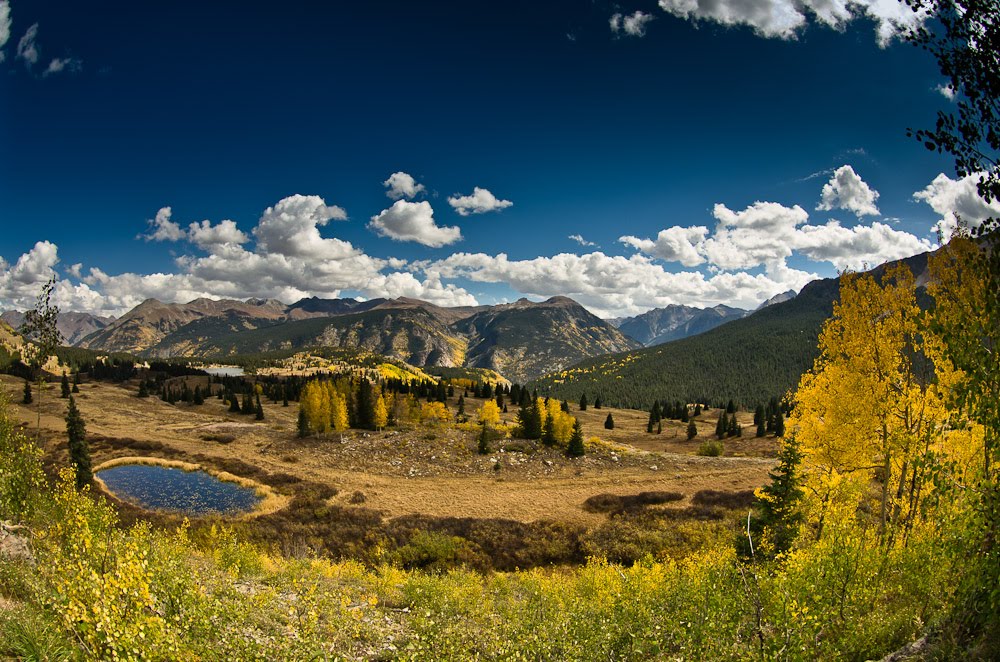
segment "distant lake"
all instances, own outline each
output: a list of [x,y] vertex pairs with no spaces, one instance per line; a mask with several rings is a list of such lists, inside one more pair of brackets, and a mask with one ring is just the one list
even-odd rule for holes
[[136,464],[117,466],[97,472],[97,476],[103,480],[109,491],[119,498],[148,510],[163,510],[194,516],[217,514],[232,515],[254,510],[260,499],[253,489],[230,482],[220,480],[203,471],[187,471],[177,468]]
[[238,366],[218,366],[214,367],[204,368],[203,370],[210,375],[224,377],[236,377],[245,375],[243,368]]

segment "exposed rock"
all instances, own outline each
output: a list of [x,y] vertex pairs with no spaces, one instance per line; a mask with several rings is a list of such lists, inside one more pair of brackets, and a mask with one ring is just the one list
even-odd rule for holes
[[13,524],[3,520],[0,524],[0,558],[11,560],[20,560],[32,563],[36,560],[30,547],[27,527]]

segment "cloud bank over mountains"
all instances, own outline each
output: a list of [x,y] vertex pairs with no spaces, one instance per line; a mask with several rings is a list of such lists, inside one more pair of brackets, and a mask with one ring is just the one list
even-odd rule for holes
[[[345,209],[314,195],[291,195],[266,208],[249,233],[230,220],[177,223],[169,206],[162,207],[136,239],[169,244],[179,252],[173,273],[106,273],[97,265],[60,265],[57,245],[44,239],[11,263],[0,257],[0,309],[31,307],[43,282],[53,275],[59,276],[54,300],[62,309],[119,315],[149,297],[178,303],[198,298],[276,298],[289,303],[306,296],[414,297],[445,306],[474,305],[480,302],[466,289],[475,283],[498,283],[526,296],[568,295],[600,315],[626,315],[672,304],[710,306],[722,303],[749,308],[778,293],[799,288],[819,275],[787,264],[794,256],[840,269],[858,269],[933,249],[936,244],[878,221],[846,225],[835,219],[814,221],[803,207],[759,200],[741,210],[719,203],[713,206],[714,225],[670,226],[653,237],[621,236],[619,241],[627,255],[613,255],[599,250],[511,260],[507,253],[457,252],[445,257],[416,260],[372,256],[335,234],[338,224],[351,222]],[[437,225],[430,202],[404,199],[423,192],[422,185],[397,172],[384,182],[389,192],[402,194],[390,207],[371,217],[367,226],[376,236],[421,244],[430,248],[454,245],[463,240],[460,227]],[[942,216],[933,229],[950,230],[960,217],[973,228],[990,216],[1000,216],[1000,203],[987,204],[976,194],[977,175],[955,180],[942,174],[913,196]],[[877,214],[878,194],[848,165],[837,169],[821,191],[818,210],[845,211],[858,217]],[[482,213],[499,208],[480,196]],[[593,244],[574,234],[582,251]],[[472,211],[474,202],[460,199],[459,206]]]

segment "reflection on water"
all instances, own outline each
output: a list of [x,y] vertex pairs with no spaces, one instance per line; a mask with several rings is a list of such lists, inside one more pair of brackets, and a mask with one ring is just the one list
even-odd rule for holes
[[230,482],[222,481],[202,471],[187,472],[177,468],[132,464],[118,466],[99,471],[96,475],[103,480],[109,491],[119,498],[149,510],[164,510],[195,516],[214,514],[237,514],[253,510],[260,500],[253,489]]
[[209,375],[221,377],[236,377],[245,375],[243,368],[238,366],[218,366],[214,367],[202,368]]

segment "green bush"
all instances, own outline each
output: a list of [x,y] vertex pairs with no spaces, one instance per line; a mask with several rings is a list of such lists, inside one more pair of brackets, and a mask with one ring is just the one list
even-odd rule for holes
[[721,441],[709,440],[700,444],[697,453],[700,456],[716,457],[721,455],[724,447]]

